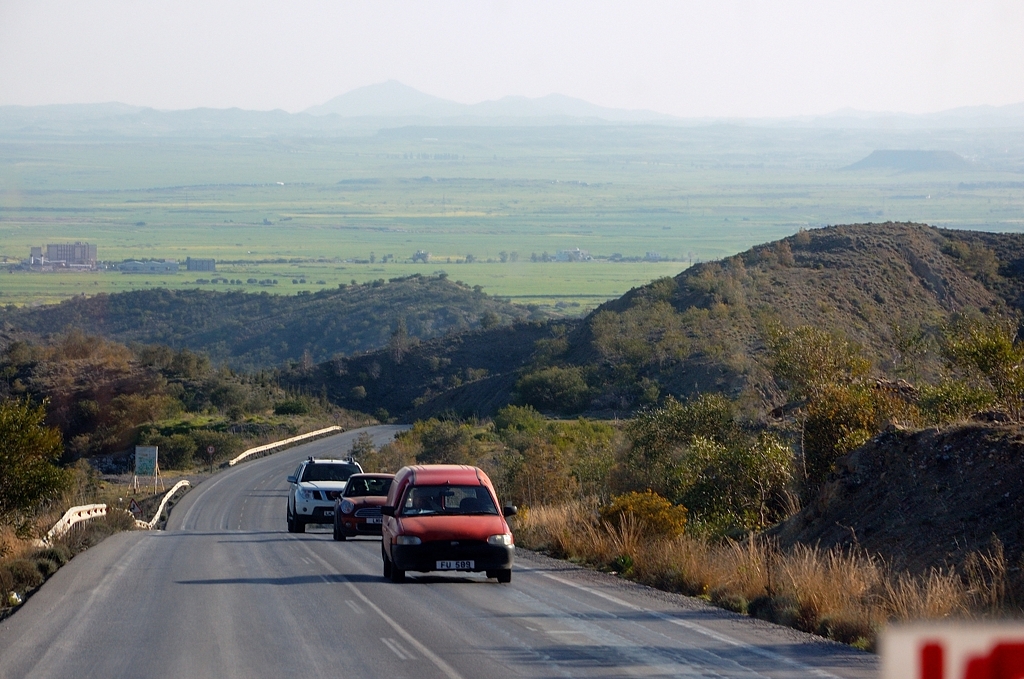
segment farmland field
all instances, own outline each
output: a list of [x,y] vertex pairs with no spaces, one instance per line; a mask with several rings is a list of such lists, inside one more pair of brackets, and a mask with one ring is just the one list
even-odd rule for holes
[[[79,240],[97,244],[100,260],[217,258],[217,276],[235,283],[208,282],[215,274],[124,275],[113,272],[46,274],[5,269],[0,278],[0,304],[49,303],[75,294],[125,290],[145,286],[269,289],[244,281],[277,278],[273,292],[285,294],[359,281],[441,271],[495,295],[578,314],[651,279],[676,273],[693,262],[719,258],[809,228],[835,223],[916,221],[955,228],[1019,231],[1024,225],[1020,143],[1003,151],[1000,133],[894,133],[663,127],[577,128],[405,128],[352,137],[162,138],[6,137],[0,140],[0,259],[13,264],[27,257],[30,246]],[[977,161],[958,172],[850,172],[841,170],[879,146],[949,147]],[[547,261],[574,247],[590,253],[592,262]],[[419,250],[431,253],[428,263],[410,261]]]

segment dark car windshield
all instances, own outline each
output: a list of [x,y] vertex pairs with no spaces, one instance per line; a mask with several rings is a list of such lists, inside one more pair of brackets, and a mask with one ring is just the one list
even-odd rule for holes
[[352,475],[361,472],[358,466],[350,464],[338,463],[311,463],[306,465],[301,481],[305,482],[312,481],[347,481]]
[[343,494],[346,497],[381,496],[386,496],[394,479],[388,478],[380,478],[356,476],[350,479]]
[[436,486],[413,486],[409,488],[403,501],[401,514],[405,516],[430,515],[434,514],[455,515],[480,514],[497,515],[498,511],[488,490],[482,486],[460,485],[438,485]]

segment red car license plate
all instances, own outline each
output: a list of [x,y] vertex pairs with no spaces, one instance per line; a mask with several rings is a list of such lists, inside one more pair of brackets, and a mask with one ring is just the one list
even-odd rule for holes
[[444,561],[436,561],[436,570],[466,570],[473,569],[475,562],[472,560],[459,560],[457,561],[448,560]]
[[369,517],[366,522],[368,524],[381,524],[382,522],[382,517]]

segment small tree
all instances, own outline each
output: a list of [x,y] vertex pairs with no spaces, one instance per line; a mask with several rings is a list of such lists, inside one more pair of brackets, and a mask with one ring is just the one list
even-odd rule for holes
[[0,516],[16,512],[29,511],[42,502],[55,496],[65,489],[71,481],[69,473],[55,465],[63,453],[62,437],[58,430],[44,426],[45,406],[34,406],[27,400],[0,400]]
[[777,325],[767,329],[766,337],[773,373],[788,389],[793,400],[807,399],[815,400],[821,396],[823,391],[833,385],[849,384],[866,376],[871,366],[860,346],[834,333],[812,326],[801,326],[790,329]]
[[868,441],[880,429],[878,405],[870,389],[862,386],[849,386],[831,385],[824,388],[819,398],[808,404],[804,424],[803,443],[805,480],[809,488],[817,487],[833,469],[836,460]]
[[411,343],[404,318],[399,318],[397,322],[388,344],[388,351],[392,361],[396,364],[401,364],[409,350]]
[[590,391],[586,381],[583,368],[574,366],[564,367],[553,366],[532,372],[521,378],[516,385],[520,399],[525,403],[540,408],[568,414],[580,411],[585,407]]
[[953,371],[962,375],[968,382],[989,390],[994,394],[997,403],[1002,406],[1018,421],[1024,413],[1024,342],[1018,341],[1017,326],[1011,319],[991,321],[962,321],[947,328],[943,352]]
[[372,437],[369,433],[364,431],[359,434],[353,441],[349,453],[355,459],[360,462],[372,455],[376,450]]

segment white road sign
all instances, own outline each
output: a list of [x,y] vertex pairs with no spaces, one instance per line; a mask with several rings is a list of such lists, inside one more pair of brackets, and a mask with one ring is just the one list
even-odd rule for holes
[[138,476],[155,476],[157,472],[157,468],[158,446],[136,446],[135,451],[135,474]]
[[1024,621],[1008,621],[1001,623],[922,623],[893,626],[885,630],[880,641],[882,668],[881,679],[1024,679]]

